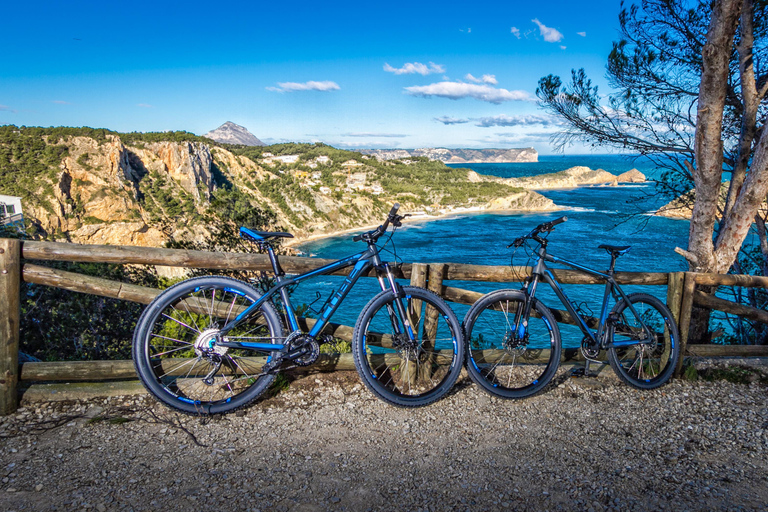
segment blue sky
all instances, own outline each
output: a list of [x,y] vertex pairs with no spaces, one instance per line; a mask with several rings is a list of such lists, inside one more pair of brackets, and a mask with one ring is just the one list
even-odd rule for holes
[[[548,135],[558,127],[534,102],[538,79],[553,72],[567,80],[572,69],[583,67],[605,94],[605,63],[613,41],[618,38],[619,1],[566,2],[353,2],[175,2],[138,0],[130,2],[9,2],[0,7],[4,20],[0,41],[0,124],[39,126],[90,126],[122,131],[187,130],[201,135],[229,120],[244,126],[265,142],[320,141],[342,148],[491,147],[534,147],[542,154],[552,153]],[[585,148],[570,147],[565,153],[587,152]]]

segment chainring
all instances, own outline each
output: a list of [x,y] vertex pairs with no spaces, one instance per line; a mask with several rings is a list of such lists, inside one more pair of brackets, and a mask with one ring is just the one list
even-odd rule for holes
[[291,337],[286,341],[286,346],[289,352],[296,349],[303,348],[308,350],[302,355],[291,360],[299,366],[307,366],[316,362],[320,354],[318,341],[310,335],[302,334],[302,335]]

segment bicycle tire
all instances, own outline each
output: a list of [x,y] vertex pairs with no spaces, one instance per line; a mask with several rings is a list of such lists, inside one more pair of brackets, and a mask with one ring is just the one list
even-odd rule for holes
[[[610,365],[621,380],[634,387],[641,389],[655,389],[668,381],[676,367],[680,352],[679,333],[671,312],[664,303],[655,297],[644,293],[634,293],[627,296],[632,306],[646,325],[653,328],[655,340],[651,345],[640,344],[623,347],[616,347],[609,345],[608,354]],[[610,316],[608,339],[612,342],[637,339],[642,329],[637,318],[628,307],[628,303],[623,299],[614,306]]]
[[[250,350],[210,346],[216,331],[261,296],[259,292],[247,283],[227,277],[207,276],[185,280],[167,289],[157,296],[143,312],[134,332],[132,350],[135,369],[143,385],[159,401],[173,409],[190,414],[206,415],[229,412],[244,406],[264,392],[274,379],[274,374],[261,374],[264,363],[280,352],[272,351],[266,357],[258,357]],[[269,343],[282,343],[283,334],[282,323],[271,304],[265,302],[255,314],[227,334],[230,339],[257,340]],[[216,371],[212,373],[217,358],[222,362]]]
[[[423,288],[404,286],[400,299],[390,290],[379,292],[363,309],[355,325],[352,347],[354,363],[362,381],[378,398],[398,407],[416,407],[428,405],[448,393],[460,374],[464,355],[461,325],[452,310],[439,296]],[[407,336],[396,336],[393,324],[395,320],[403,331],[403,322],[396,308],[395,300],[403,300],[406,313],[416,341],[415,345],[407,340]],[[390,311],[395,311],[394,317],[390,317]]]
[[519,399],[533,396],[544,390],[556,373],[559,366],[561,354],[561,338],[559,329],[552,313],[544,304],[534,298],[531,307],[531,313],[527,321],[526,337],[521,341],[516,340],[515,327],[518,323],[518,317],[522,312],[526,296],[523,292],[516,290],[499,290],[485,295],[476,301],[467,313],[463,322],[467,357],[467,370],[471,379],[485,391],[495,396],[507,399]]

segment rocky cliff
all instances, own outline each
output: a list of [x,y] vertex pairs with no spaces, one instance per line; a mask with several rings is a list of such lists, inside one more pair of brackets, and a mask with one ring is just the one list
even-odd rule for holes
[[437,148],[420,148],[409,150],[402,149],[382,150],[363,150],[362,152],[373,156],[381,161],[397,159],[401,160],[413,157],[425,157],[445,163],[505,163],[538,162],[538,152],[533,148],[511,149],[459,149]]
[[577,166],[555,173],[550,173],[527,177],[513,178],[502,178],[480,175],[473,171],[469,172],[468,179],[472,182],[495,182],[515,187],[519,187],[531,190],[538,190],[572,188],[584,186],[617,185],[621,183],[641,183],[645,181],[645,176],[639,171],[635,169],[617,176],[602,169],[593,170],[584,166]]
[[[550,210],[558,207],[533,189],[572,187],[587,184],[611,184],[622,179],[600,170],[576,168],[550,175],[513,180],[491,177],[421,159],[408,163],[396,160],[381,162],[367,156],[322,145],[297,144],[270,147],[270,151],[298,152],[292,163],[266,162],[259,148],[230,150],[183,131],[170,134],[126,134],[90,129],[30,129],[0,126],[0,192],[23,196],[25,218],[32,222],[32,233],[41,238],[98,244],[160,246],[170,241],[202,242],[213,239],[224,227],[247,225],[261,229],[288,230],[299,240],[380,224],[393,202],[401,203],[403,211],[421,211],[428,216],[470,210]],[[38,154],[49,167],[38,165]],[[640,179],[635,172],[626,179]]]

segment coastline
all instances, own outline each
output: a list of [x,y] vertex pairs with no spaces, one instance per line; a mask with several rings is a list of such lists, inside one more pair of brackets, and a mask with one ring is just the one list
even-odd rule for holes
[[[425,221],[432,221],[445,219],[456,215],[486,213],[528,212],[547,211],[559,211],[567,208],[556,206],[555,208],[542,210],[538,209],[525,210],[515,209],[491,209],[484,207],[477,206],[464,208],[460,207],[450,211],[440,213],[435,215],[425,214],[417,214],[408,216],[401,221],[404,223],[415,223]],[[299,239],[299,238],[290,239],[281,246],[284,248],[290,248],[294,250],[299,245],[310,242],[343,235],[362,232],[374,229],[384,222],[366,225],[354,228],[324,233],[313,234],[308,237]]]
[[[619,175],[613,175],[601,169],[595,171],[585,166],[576,166],[554,173],[548,173],[522,178],[501,178],[479,174],[471,170],[470,181],[481,181],[507,183],[524,189],[529,192],[537,193],[541,190],[572,190],[580,188],[626,188],[642,186],[648,183],[644,175],[635,169]],[[558,211],[566,208],[553,203],[551,208],[504,208],[501,204],[494,205],[492,201],[482,206],[476,206],[439,209],[437,214],[431,214],[421,211],[412,216],[407,217],[403,222],[413,222],[438,220],[459,214],[521,212]],[[313,234],[303,238],[295,238],[285,242],[282,247],[295,250],[295,247],[305,243],[343,235],[349,233],[356,233],[374,229],[381,224],[383,220],[379,223],[366,225],[358,227],[335,231]],[[541,182],[540,178],[555,177],[557,174],[557,178],[548,186]],[[639,175],[639,180],[633,172]]]

